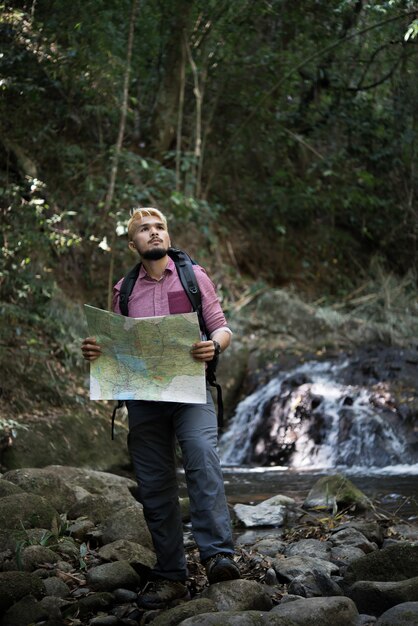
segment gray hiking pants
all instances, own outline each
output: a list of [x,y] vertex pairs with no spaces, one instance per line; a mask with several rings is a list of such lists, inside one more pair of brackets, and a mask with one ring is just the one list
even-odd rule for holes
[[223,480],[217,449],[217,419],[210,391],[205,405],[164,402],[127,401],[129,421],[128,445],[138,483],[139,499],[143,506],[146,521],[152,536],[157,562],[154,572],[158,575],[171,580],[183,580],[188,576],[183,542],[183,528],[179,503],[176,470],[175,438],[180,445],[190,504],[192,530],[202,561],[219,552],[233,553],[233,547],[230,518],[225,495]]

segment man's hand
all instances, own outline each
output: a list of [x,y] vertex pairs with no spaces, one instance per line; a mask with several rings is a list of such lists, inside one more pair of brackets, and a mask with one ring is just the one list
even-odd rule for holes
[[215,354],[215,348],[214,344],[212,340],[203,341],[196,343],[192,346],[191,353],[192,356],[195,360],[209,362],[214,358]]
[[83,340],[81,348],[84,359],[89,360],[87,361],[92,361],[98,358],[101,354],[101,348],[97,343],[95,337],[88,337]]

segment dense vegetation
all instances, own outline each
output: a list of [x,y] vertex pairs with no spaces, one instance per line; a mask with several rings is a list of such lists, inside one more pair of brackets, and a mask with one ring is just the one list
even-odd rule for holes
[[[71,354],[68,332],[71,302],[89,301],[106,308],[108,287],[133,262],[126,254],[125,227],[129,209],[135,205],[159,205],[169,213],[177,242],[189,249],[223,283],[225,301],[232,302],[246,286],[262,281],[272,286],[293,285],[309,297],[340,298],[364,281],[372,258],[393,274],[415,276],[418,267],[416,190],[417,186],[417,10],[413,0],[307,0],[303,3],[286,0],[124,0],[20,1],[1,4],[0,199],[2,230],[0,273],[2,316],[5,323],[1,340],[10,350],[24,340],[25,348],[39,352],[38,321],[50,334],[56,355]],[[25,328],[35,323],[28,340]]]

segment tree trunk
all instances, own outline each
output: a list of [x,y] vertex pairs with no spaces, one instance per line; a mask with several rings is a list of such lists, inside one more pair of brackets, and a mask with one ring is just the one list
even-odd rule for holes
[[153,119],[151,125],[151,147],[154,154],[157,158],[161,158],[169,149],[174,147],[178,120],[179,96],[181,88],[181,67],[183,62],[183,32],[186,36],[193,6],[192,0],[176,0],[173,4],[171,26],[171,37],[165,48],[163,66],[163,75],[159,88],[155,106]]
[[[114,193],[120,155],[122,147],[126,122],[128,103],[130,75],[136,13],[139,5],[139,0],[133,0],[131,14],[128,39],[127,56],[123,87],[123,91],[121,107],[121,113],[118,136],[113,157],[109,185],[105,201],[104,212],[106,216],[110,214]],[[107,305],[109,310],[111,309],[113,280],[115,244],[116,240],[116,234],[115,225],[112,220],[111,253],[108,277],[108,292]]]

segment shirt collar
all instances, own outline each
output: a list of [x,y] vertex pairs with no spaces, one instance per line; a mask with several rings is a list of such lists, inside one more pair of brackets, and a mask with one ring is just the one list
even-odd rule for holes
[[[173,273],[175,270],[175,264],[171,257],[168,257],[168,262],[166,267],[164,271],[164,274],[169,273]],[[138,278],[141,279],[150,279],[150,278],[143,264],[141,264],[140,272],[139,273]]]

